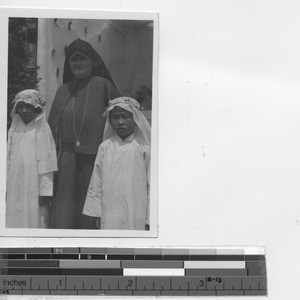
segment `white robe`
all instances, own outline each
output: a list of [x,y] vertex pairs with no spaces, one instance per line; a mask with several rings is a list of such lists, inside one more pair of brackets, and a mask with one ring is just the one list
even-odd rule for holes
[[26,125],[20,119],[16,114],[12,127],[9,132],[8,136],[7,165],[7,183],[6,206],[6,227],[11,228],[40,228],[45,227],[43,216],[44,207],[39,205],[39,196],[51,196],[53,188],[53,171],[57,170],[55,147],[54,141],[49,127],[42,119],[43,116],[39,116]]
[[99,148],[84,207],[83,214],[95,217],[101,217],[101,229],[116,229],[139,230],[145,230],[145,225],[150,223],[148,221],[149,184],[150,146],[142,144],[133,134],[124,141],[116,135],[104,141]]

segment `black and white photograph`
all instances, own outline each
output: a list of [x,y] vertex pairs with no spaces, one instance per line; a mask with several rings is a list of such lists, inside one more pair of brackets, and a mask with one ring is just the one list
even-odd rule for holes
[[7,51],[7,148],[5,197],[1,197],[2,216],[5,221],[3,232],[10,235],[51,235],[132,236],[148,237],[157,235],[156,173],[157,97],[157,14],[135,13],[98,13],[79,12],[71,14],[66,11],[31,12],[19,9],[7,15],[7,42],[1,51]]

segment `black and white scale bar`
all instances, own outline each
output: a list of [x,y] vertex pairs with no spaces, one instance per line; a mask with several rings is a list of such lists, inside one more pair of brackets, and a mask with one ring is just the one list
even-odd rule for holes
[[260,249],[254,251],[247,249],[200,249],[146,248],[28,248],[0,248],[0,294],[39,295],[158,295],[174,296],[187,295],[267,295],[267,285],[266,264],[264,252]]

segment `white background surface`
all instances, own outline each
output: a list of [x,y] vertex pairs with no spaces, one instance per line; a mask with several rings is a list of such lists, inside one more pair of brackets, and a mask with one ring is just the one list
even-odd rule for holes
[[[300,154],[300,2],[291,0],[176,0],[154,0],[148,1],[134,0],[80,1],[27,1],[0,0],[0,6],[13,6],[134,11],[153,11],[159,13],[159,131],[158,216],[159,238],[99,239],[0,238],[0,247],[34,246],[63,247],[67,246],[90,247],[198,246],[229,246],[262,245],[266,247],[269,299],[296,299],[300,293]],[[245,297],[226,297],[226,299],[245,299]],[[5,171],[5,161],[0,165]]]

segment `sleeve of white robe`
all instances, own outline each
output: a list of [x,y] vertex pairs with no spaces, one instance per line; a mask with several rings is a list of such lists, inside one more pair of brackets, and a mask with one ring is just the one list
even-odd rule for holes
[[49,173],[39,175],[39,195],[42,196],[52,196],[53,194],[53,172],[49,172]]
[[83,214],[93,217],[101,217],[102,213],[101,203],[102,201],[102,160],[103,150],[101,146],[100,145],[99,150],[95,161],[94,168],[87,193],[87,194],[83,210]]

